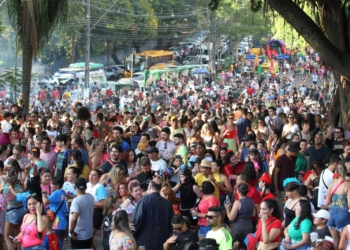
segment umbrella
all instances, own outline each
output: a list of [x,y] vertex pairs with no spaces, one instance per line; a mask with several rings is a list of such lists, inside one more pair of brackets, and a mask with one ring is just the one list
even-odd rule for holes
[[209,71],[206,69],[196,69],[191,72],[194,74],[209,74]]

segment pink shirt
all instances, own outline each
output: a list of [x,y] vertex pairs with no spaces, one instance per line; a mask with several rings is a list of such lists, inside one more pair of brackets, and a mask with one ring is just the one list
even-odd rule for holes
[[56,161],[57,155],[55,151],[53,151],[53,150],[48,153],[43,152],[43,150],[41,150],[40,154],[40,158],[46,162],[48,167],[51,171],[53,171],[53,167],[56,163]]
[[[220,206],[220,203],[217,197],[213,195],[207,199],[204,198],[206,198],[204,194],[202,198],[202,199],[198,205],[198,212],[201,213],[206,214],[208,213],[208,209],[213,206]],[[198,225],[203,226],[208,226],[206,219],[207,218],[198,217]]]
[[[21,231],[22,237],[21,241],[21,245],[23,248],[27,248],[40,245],[44,242],[43,241],[46,231],[42,234],[42,238],[36,238],[40,235],[39,234],[36,223],[38,223],[37,222],[36,218],[35,220],[29,222],[29,224],[22,223],[20,231]],[[28,215],[27,213],[24,217],[23,221],[25,221]]]

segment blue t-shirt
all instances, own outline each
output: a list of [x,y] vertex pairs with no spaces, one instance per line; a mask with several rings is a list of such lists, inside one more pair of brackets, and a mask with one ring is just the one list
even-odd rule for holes
[[27,196],[31,193],[28,191],[21,193],[17,193],[16,196],[17,201],[19,201],[23,203],[24,210],[27,210],[26,204],[26,200]]
[[85,165],[90,166],[89,159],[87,152],[84,150],[80,150],[80,151],[82,154],[82,159]]
[[97,188],[96,192],[96,196],[98,200],[98,201],[103,200],[105,200],[108,195],[108,192],[104,186],[99,186],[101,187]]
[[[67,228],[68,227],[68,223],[66,217],[67,211],[67,207],[65,199],[65,192],[62,190],[55,190],[48,198],[50,204],[49,206],[52,211],[57,214],[53,223],[52,228],[54,229],[63,230]],[[63,204],[59,210],[58,209],[61,204],[63,200]]]
[[[37,167],[37,171],[41,170],[39,169],[42,168],[48,168],[48,166],[46,162],[47,161],[41,160],[35,163],[35,164]],[[29,170],[29,174],[34,174],[34,167],[31,167],[30,172]]]

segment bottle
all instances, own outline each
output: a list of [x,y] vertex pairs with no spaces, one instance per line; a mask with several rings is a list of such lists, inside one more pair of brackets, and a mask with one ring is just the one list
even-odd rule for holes
[[196,211],[194,210],[196,209],[191,209],[191,211],[190,211],[192,215],[192,217],[195,221],[197,218],[197,217],[198,216],[194,215]]
[[224,202],[226,204],[230,204],[230,202],[231,204],[230,199],[228,195],[226,195],[226,198]]

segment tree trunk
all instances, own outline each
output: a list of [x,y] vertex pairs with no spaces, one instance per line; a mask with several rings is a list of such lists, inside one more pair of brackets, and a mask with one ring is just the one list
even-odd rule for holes
[[[32,41],[31,36],[31,31],[32,21],[31,16],[29,12],[29,8],[25,6],[24,5],[24,10],[26,10],[23,17],[24,21],[23,33],[22,48],[23,57],[22,66],[23,73],[22,78],[22,95],[24,102],[24,114],[28,115],[29,111],[30,95],[31,73],[32,69],[33,51]],[[26,5],[26,1],[24,1],[23,4]]]

